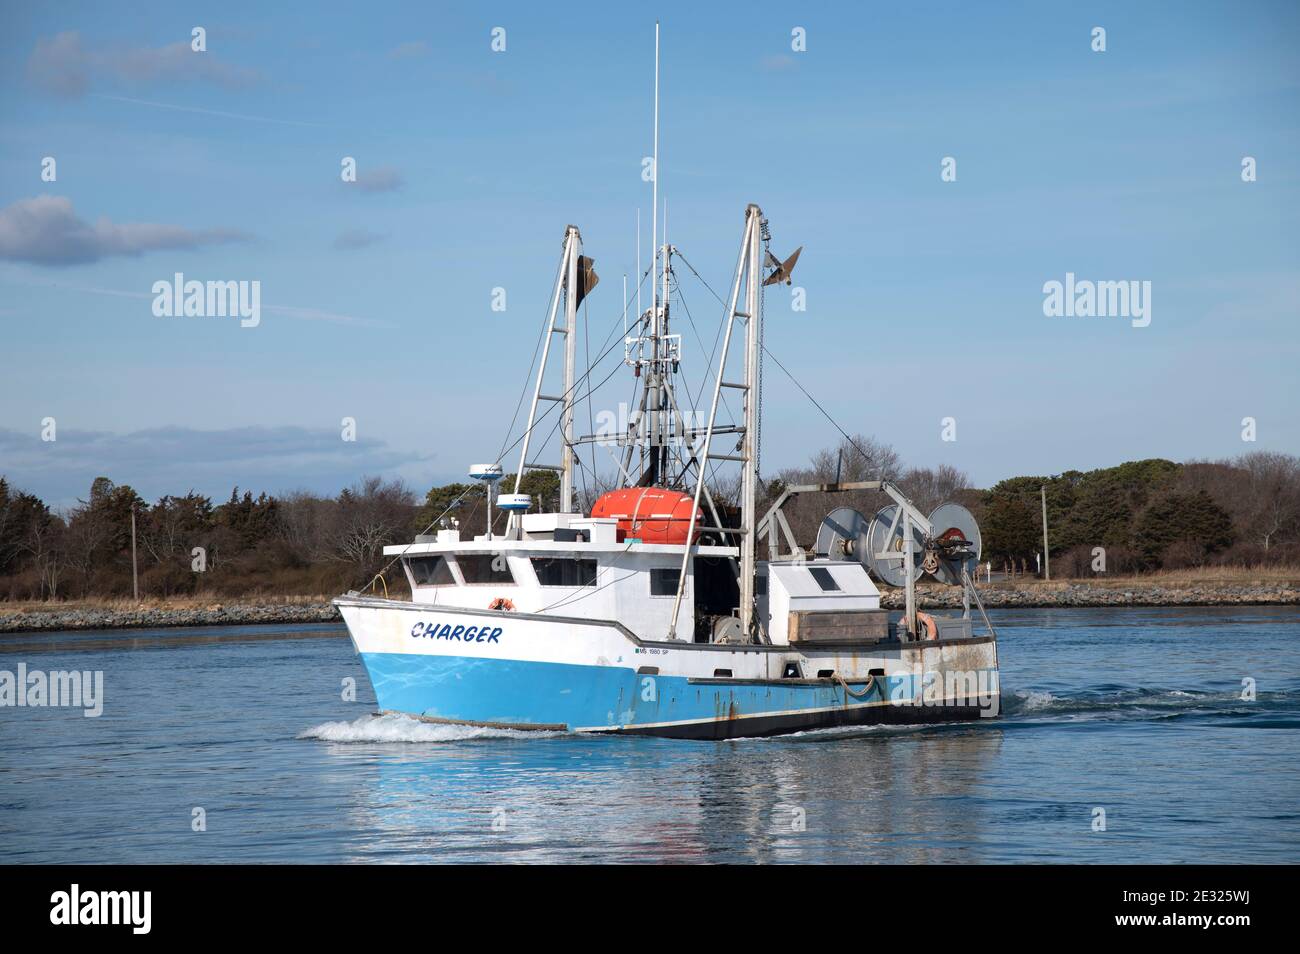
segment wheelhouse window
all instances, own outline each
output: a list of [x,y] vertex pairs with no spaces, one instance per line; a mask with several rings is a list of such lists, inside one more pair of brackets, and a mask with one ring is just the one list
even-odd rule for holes
[[834,579],[828,569],[821,567],[810,567],[809,571],[813,578],[818,584],[822,590],[827,592],[840,591],[840,587]]
[[452,585],[456,582],[446,558],[442,555],[411,557],[406,559],[415,585],[424,586]]
[[651,568],[650,573],[650,596],[675,596],[677,592],[680,578],[680,567],[672,568]]
[[572,587],[596,585],[597,571],[597,561],[588,559],[534,557],[531,561],[541,586],[565,586]]
[[462,554],[456,555],[456,561],[466,584],[513,584],[515,581],[504,555],[484,554]]

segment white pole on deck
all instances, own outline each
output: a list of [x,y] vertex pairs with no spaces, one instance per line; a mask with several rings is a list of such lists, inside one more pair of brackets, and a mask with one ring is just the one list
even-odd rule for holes
[[559,510],[563,513],[572,513],[574,505],[574,470],[575,464],[574,443],[574,399],[576,356],[576,336],[578,276],[578,262],[581,239],[577,228],[570,225],[570,240],[568,256],[565,299],[566,319],[561,429],[563,442],[560,503]]
[[[738,314],[737,308],[746,260],[750,254],[753,234],[759,227],[756,218],[757,206],[750,205],[746,211],[746,226],[734,274],[734,280],[729,299],[726,322],[707,424],[702,447],[697,460],[696,484],[692,504],[692,521],[698,513],[712,441],[714,427],[733,331]],[[669,640],[677,639],[676,630],[693,546],[691,532],[683,549],[682,563],[667,636]],[[753,528],[751,516],[751,537]],[[743,598],[741,610],[743,615]]]
[[[742,477],[742,534],[741,539],[740,620],[743,637],[748,640],[753,634],[754,588],[756,547],[757,459],[760,421],[758,402],[758,385],[761,338],[760,292],[762,277],[761,245],[762,213],[758,206],[751,203],[747,211],[750,222],[746,292],[746,358],[744,384],[744,421]],[[703,479],[703,460],[700,473]]]
[[[661,483],[666,483],[669,433],[668,412],[669,385],[665,359],[663,366],[657,376],[657,405],[660,409],[659,424],[659,435],[660,445],[656,452],[661,460],[663,469],[659,478]],[[667,239],[667,204],[665,199],[663,214],[663,238],[661,260],[661,275],[662,285],[660,335],[667,336],[669,332],[669,282],[670,254]],[[666,354],[656,341],[657,356],[666,358]]]
[[903,514],[904,550],[903,571],[905,575],[905,627],[911,639],[915,639],[917,632],[915,581],[913,572],[914,566],[914,551],[913,526],[910,511],[905,508]]
[[[570,225],[565,234],[564,249],[557,273],[544,336],[545,340],[543,347],[527,423],[523,436],[519,465],[513,492],[518,495],[525,471],[544,377],[547,366],[552,338],[559,331],[555,324],[561,292],[565,284],[570,254],[577,255],[574,246],[578,230]],[[507,529],[514,529],[516,513],[512,512],[508,521]]]

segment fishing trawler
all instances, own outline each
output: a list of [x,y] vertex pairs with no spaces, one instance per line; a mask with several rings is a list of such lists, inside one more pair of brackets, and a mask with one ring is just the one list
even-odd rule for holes
[[[656,171],[651,265],[639,278],[654,290],[623,338],[623,359],[638,385],[639,401],[620,433],[577,434],[574,411],[591,392],[592,366],[579,373],[576,357],[580,307],[599,282],[576,226],[566,227],[513,487],[495,498],[505,529],[493,528],[493,486],[504,477],[502,460],[470,468],[487,492],[486,532],[469,537],[450,524],[383,552],[402,567],[411,598],[352,592],[335,600],[370,677],[380,709],[435,722],[516,729],[723,739],[856,725],[937,723],[994,716],[999,706],[996,636],[979,600],[972,573],[980,555],[980,531],[968,510],[951,503],[925,515],[889,480],[790,486],[760,498],[759,448],[764,286],[790,282],[798,252],[781,261],[770,250],[770,224],[757,204],[745,207],[739,252],[724,310],[707,416],[683,405],[690,390],[677,387],[683,361],[682,335],[671,332],[675,246],[658,240]],[[837,507],[823,520],[812,548],[799,545],[784,509],[794,497],[874,490],[888,501],[870,520],[852,508]],[[607,450],[622,484],[579,509],[575,481],[584,448]],[[914,587],[924,574],[963,590],[961,615],[920,613]],[[559,475],[558,501],[552,511],[520,490],[527,472],[550,469]],[[559,464],[539,463],[539,428],[548,421],[558,433]],[[903,611],[883,609],[877,582],[905,591]],[[740,487],[730,503],[717,491],[722,467]],[[656,31],[655,170],[658,166],[658,36]],[[547,390],[548,364],[560,363],[561,382]],[[972,605],[979,611],[984,631],[975,632]],[[562,342],[561,359],[551,357],[555,340]]]

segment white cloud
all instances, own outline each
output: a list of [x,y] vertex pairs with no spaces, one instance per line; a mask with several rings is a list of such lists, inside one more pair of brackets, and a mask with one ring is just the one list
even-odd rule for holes
[[79,32],[68,30],[48,39],[40,38],[27,62],[27,78],[37,87],[62,96],[81,96],[98,80],[135,86],[170,85],[180,82],[204,82],[230,89],[248,88],[260,80],[258,71],[226,62],[210,52],[195,52],[188,41],[181,41],[158,48],[91,47],[84,42]]
[[384,192],[397,190],[403,186],[405,180],[401,172],[392,166],[380,166],[368,171],[363,167],[359,169],[355,183],[344,183],[367,192]]
[[781,54],[765,57],[761,60],[760,65],[763,70],[767,72],[782,72],[793,70],[797,65],[795,59],[787,54]]
[[323,124],[306,121],[255,115],[174,104],[123,96],[96,93],[90,95],[104,100],[145,106],[172,111],[186,112],[225,118],[263,123],[304,127],[322,128]]
[[401,59],[419,57],[427,55],[429,51],[428,44],[424,41],[420,40],[401,43],[387,54],[390,59]]
[[134,256],[157,249],[190,249],[216,243],[247,240],[248,235],[231,229],[193,230],[182,226],[150,223],[114,223],[104,216],[92,224],[77,217],[70,198],[46,195],[17,201],[0,210],[0,258],[56,266],[91,263],[107,256],[122,255]]
[[386,236],[380,233],[376,233],[365,229],[358,228],[344,230],[334,241],[334,249],[339,250],[350,251],[365,248],[383,241]]
[[277,494],[299,488],[334,494],[364,474],[390,474],[431,459],[424,454],[397,451],[381,441],[360,436],[353,442],[342,441],[339,430],[259,426],[211,430],[182,427],[160,427],[121,434],[101,431],[79,431],[61,426],[54,442],[42,442],[37,432],[26,433],[0,428],[0,471],[13,487],[31,491],[53,505],[65,507],[86,496],[95,477],[106,476],[120,484],[129,484],[148,500],[194,490],[223,500],[234,486]]
[[[266,302],[262,304],[262,312],[271,315],[278,315],[298,320],[317,321],[371,328],[391,328],[396,327],[392,322],[330,311],[316,307],[287,305]],[[134,291],[84,285],[32,276],[0,274],[6,282],[79,293],[153,301],[156,296],[153,292]]]

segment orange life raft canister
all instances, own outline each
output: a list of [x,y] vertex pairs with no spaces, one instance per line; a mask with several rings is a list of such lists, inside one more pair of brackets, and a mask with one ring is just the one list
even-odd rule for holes
[[606,493],[596,500],[591,511],[592,518],[617,518],[617,539],[621,542],[627,538],[637,538],[648,544],[683,544],[695,541],[699,534],[696,524],[698,519],[692,496],[666,488],[647,487],[643,488],[624,488]]

